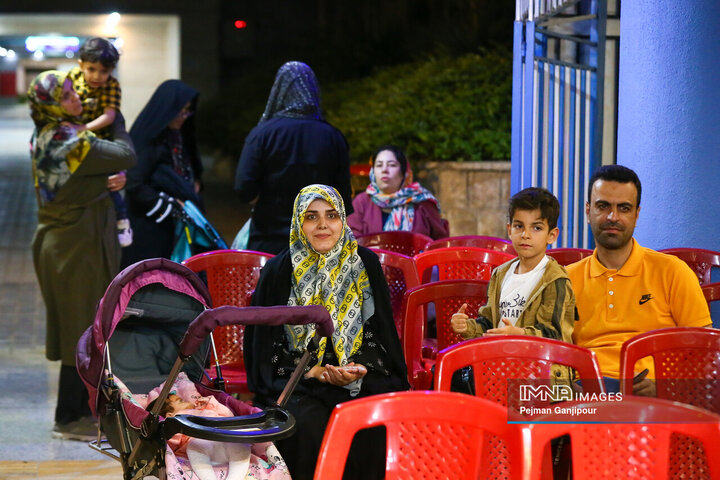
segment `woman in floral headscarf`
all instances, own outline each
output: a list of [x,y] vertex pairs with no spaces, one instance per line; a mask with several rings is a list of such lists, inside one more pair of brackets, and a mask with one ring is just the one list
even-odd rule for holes
[[78,116],[82,111],[82,104],[65,72],[47,71],[37,76],[30,85],[28,98],[35,127],[32,139],[32,166],[38,202],[38,224],[32,244],[34,265],[46,308],[46,356],[50,361],[61,360],[60,378],[53,436],[66,439],[85,440],[91,438],[94,422],[90,415],[87,392],[75,369],[75,349],[80,336],[92,322],[97,302],[102,296],[107,286],[119,270],[120,248],[115,227],[115,210],[108,191],[118,191],[125,186],[125,174],[112,175],[135,164],[135,155],[124,125],[123,115],[118,115],[114,124],[114,141],[101,140],[88,130],[78,132],[74,125],[80,123]]
[[435,239],[447,237],[449,233],[447,222],[441,218],[437,200],[432,193],[413,180],[412,170],[402,150],[394,145],[385,145],[376,150],[372,158],[373,167],[370,171],[370,184],[365,191],[357,195],[353,201],[354,212],[347,218],[352,231],[357,235],[387,231],[410,231],[423,234]]
[[302,62],[287,62],[278,71],[265,110],[258,124],[248,135],[237,167],[235,187],[242,201],[249,202],[257,198],[252,214],[247,248],[275,254],[286,248],[291,219],[290,214],[296,192],[307,184],[320,183],[336,187],[352,212],[348,145],[342,133],[324,120],[320,107],[320,95],[318,82],[311,68]]
[[[319,350],[289,401],[288,408],[299,422],[295,435],[277,444],[294,480],[311,479],[327,421],[332,410],[337,403],[374,394],[407,389],[406,367],[392,316],[388,287],[377,257],[372,251],[358,245],[346,222],[343,200],[334,188],[324,185],[310,185],[301,190],[294,203],[289,247],[269,261],[263,269],[253,297],[254,306],[324,304],[336,325],[333,336],[321,341]],[[277,399],[315,330],[312,326],[284,326],[280,327],[246,327],[244,342],[249,385],[259,403],[270,403]],[[364,479],[381,478],[384,471],[384,437],[373,432],[353,443],[347,469]]]

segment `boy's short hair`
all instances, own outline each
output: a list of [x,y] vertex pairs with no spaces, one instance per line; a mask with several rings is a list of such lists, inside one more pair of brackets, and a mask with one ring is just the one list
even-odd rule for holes
[[98,62],[108,68],[114,68],[117,64],[119,60],[119,53],[113,44],[107,39],[100,37],[94,37],[89,39],[83,44],[79,50],[80,59],[84,62]]
[[560,210],[559,201],[551,192],[546,189],[538,187],[530,187],[520,191],[510,198],[508,214],[509,222],[512,222],[513,216],[516,210],[540,210],[540,215],[541,219],[546,219],[550,230],[556,228]]
[[606,165],[599,168],[594,172],[589,181],[588,190],[588,204],[591,200],[592,188],[595,182],[600,179],[606,181],[611,181],[619,183],[632,183],[635,185],[637,192],[636,198],[637,202],[636,207],[640,206],[641,192],[642,190],[641,183],[636,173],[631,169],[622,165]]

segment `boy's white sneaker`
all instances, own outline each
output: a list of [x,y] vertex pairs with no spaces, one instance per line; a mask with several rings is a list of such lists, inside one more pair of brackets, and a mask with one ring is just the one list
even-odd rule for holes
[[126,247],[132,244],[133,240],[133,232],[130,226],[130,223],[128,219],[122,219],[117,221],[118,240],[121,247]]

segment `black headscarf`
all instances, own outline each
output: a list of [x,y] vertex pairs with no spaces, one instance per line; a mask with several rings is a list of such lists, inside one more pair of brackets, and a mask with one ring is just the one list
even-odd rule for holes
[[[174,119],[187,103],[191,102],[191,110],[195,112],[199,93],[198,91],[179,80],[166,80],[158,87],[133,124],[129,133],[138,154],[145,148],[154,142],[166,129],[170,121]],[[192,150],[188,153],[197,159],[198,153],[195,138],[195,130],[194,121],[195,115],[191,115],[184,121],[181,131],[186,146]]]
[[285,63],[278,69],[264,112],[259,123],[269,120],[276,116],[281,116],[295,118],[312,118],[323,120],[320,105],[320,94],[318,81],[313,71],[307,64],[295,61]]

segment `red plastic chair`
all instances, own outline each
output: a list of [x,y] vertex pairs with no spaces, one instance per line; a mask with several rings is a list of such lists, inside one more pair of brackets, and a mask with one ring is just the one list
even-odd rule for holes
[[[600,394],[605,391],[602,376],[595,353],[588,349],[557,340],[540,337],[511,335],[511,336],[483,337],[469,340],[440,351],[436,359],[435,390],[450,391],[451,377],[455,371],[468,366],[472,366],[475,380],[475,395],[511,407],[518,412],[521,405],[519,385],[527,383],[550,385],[551,367],[557,364],[571,367],[577,371],[578,378],[582,380],[583,392]],[[548,406],[551,402],[546,398],[532,404],[534,406]]]
[[507,409],[482,399],[457,393],[443,392],[395,392],[350,401],[336,405],[326,429],[316,469],[314,480],[342,480],[346,460],[354,434],[359,430],[379,426],[386,427],[386,480],[415,479],[522,479],[524,467],[522,426],[507,423]]
[[411,257],[419,253],[425,249],[428,244],[432,242],[432,238],[422,234],[404,231],[388,231],[359,235],[356,237],[358,244],[370,248],[377,248],[402,254]]
[[405,292],[420,285],[420,282],[413,258],[398,253],[377,249],[373,251],[378,255],[390,292],[390,297],[393,315],[399,337],[402,338],[403,309],[403,300]]
[[[584,394],[600,394],[604,392],[604,385],[596,355],[591,350],[557,340],[530,336],[504,336],[472,339],[447,348],[439,353],[436,361],[435,390],[450,391],[452,376],[458,370],[465,367],[473,367],[475,395],[508,407],[520,417],[533,417],[532,408],[548,408],[552,397],[535,397],[531,400],[521,398],[520,386],[539,388],[546,387],[551,388],[552,366],[557,364],[572,367],[582,381]],[[542,465],[534,468],[542,468],[544,479],[553,479],[553,458],[549,446]],[[569,456],[563,452],[555,474],[559,476],[568,469]],[[573,392],[564,390],[565,395]]]
[[711,271],[713,267],[720,267],[720,252],[709,250],[694,248],[672,248],[660,250],[660,252],[676,256],[687,263],[697,275],[701,285],[705,285],[711,283]]
[[[241,307],[250,305],[251,297],[257,283],[261,269],[273,255],[261,252],[234,250],[218,250],[195,255],[182,262],[195,273],[204,272],[214,307],[228,305]],[[229,393],[249,393],[243,357],[243,328],[240,324],[216,328],[212,334],[217,354],[217,360],[221,368],[225,389]],[[206,372],[215,379],[217,373],[213,367]],[[216,360],[213,355],[212,362]]]
[[654,360],[657,397],[689,404],[720,414],[720,331],[708,328],[677,327],[651,331],[636,336],[623,344],[620,353],[620,367],[621,391],[627,395],[632,395],[632,383],[636,361],[648,356]]
[[510,241],[502,238],[489,236],[468,235],[466,236],[457,236],[440,239],[434,241],[427,246],[427,250],[440,248],[461,247],[474,247],[500,251],[513,256],[517,255]]
[[[454,333],[450,325],[450,319],[464,303],[469,304],[465,312],[471,317],[476,315],[479,308],[487,303],[487,292],[488,282],[479,280],[447,280],[421,285],[406,292],[403,301],[403,325],[402,344],[407,366],[409,382],[414,389],[421,390],[430,388],[432,381],[432,372],[434,352],[462,341],[462,337]],[[437,336],[436,345],[426,339],[426,306],[430,303],[435,304]]]
[[462,279],[467,280],[490,280],[492,269],[516,257],[506,253],[474,247],[450,247],[428,250],[415,256],[415,261],[418,272],[422,281],[426,283],[430,280],[429,274],[432,267],[438,266],[438,280]]
[[685,478],[690,479],[720,479],[720,456],[715,453],[717,442],[720,437],[720,416],[698,408],[661,399],[642,397],[623,397],[623,401],[573,402],[563,403],[562,407],[595,409],[595,413],[590,415],[551,414],[533,418],[533,423],[526,431],[528,436],[530,461],[527,465],[528,479],[538,480],[541,474],[536,465],[544,461],[547,446],[553,438],[569,434],[572,453],[572,463],[574,478],[583,480],[632,479],[656,480]]
[[704,285],[702,287],[703,293],[708,304],[712,302],[720,300],[720,282],[715,282],[715,283]]
[[368,177],[372,166],[368,163],[363,163],[359,164],[351,164],[349,169],[351,175],[355,175],[359,176]]
[[593,254],[593,250],[580,248],[557,248],[546,250],[546,254],[554,258],[560,265],[567,266]]

